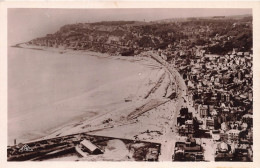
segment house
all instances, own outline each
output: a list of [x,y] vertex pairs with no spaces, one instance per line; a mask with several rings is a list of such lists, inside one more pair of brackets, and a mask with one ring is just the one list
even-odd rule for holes
[[228,136],[228,141],[231,142],[238,142],[239,138],[239,135],[240,131],[236,129],[232,129],[226,132]]
[[207,117],[208,115],[208,106],[206,105],[201,105],[199,110],[200,112],[200,117],[203,118]]
[[217,147],[217,152],[223,153],[227,153],[230,152],[231,148],[227,143],[223,142],[222,142],[218,144]]
[[188,114],[188,108],[182,108],[180,111],[180,115],[183,116],[187,116]]
[[210,112],[211,116],[213,116],[213,117],[218,115],[218,113],[216,109],[214,107]]
[[235,161],[251,161],[250,157],[249,156],[249,149],[248,151],[249,146],[244,144],[237,146],[234,151],[234,157]]
[[178,130],[180,135],[183,136],[185,136],[185,125],[181,125]]
[[231,152],[231,148],[227,143],[223,142],[222,142],[218,144],[217,147],[215,158],[215,161],[232,161],[232,160],[234,156]]
[[118,42],[119,42],[119,37],[115,36],[109,36],[106,43],[108,44],[112,44]]
[[189,120],[185,121],[185,131],[186,135],[192,135],[194,133],[194,129],[193,120]]
[[222,130],[220,132],[220,140],[224,142],[227,142],[228,138],[228,134],[226,134],[226,132]]
[[185,120],[186,122],[185,116],[178,116],[177,119],[177,125],[180,126],[185,125]]
[[238,52],[237,55],[239,56],[243,56],[243,52]]
[[207,129],[212,130],[214,129],[214,119],[210,117],[209,116],[206,120],[206,125]]
[[212,137],[214,141],[219,141],[220,139],[220,131],[218,130],[213,130],[212,133]]
[[248,126],[252,126],[253,124],[253,116],[250,114],[244,114],[246,115],[242,116],[242,121],[248,124]]

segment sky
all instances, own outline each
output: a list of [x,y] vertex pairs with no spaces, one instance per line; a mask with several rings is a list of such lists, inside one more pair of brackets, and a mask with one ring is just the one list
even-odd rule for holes
[[8,10],[8,44],[13,45],[19,43],[28,41],[37,37],[42,37],[49,33],[54,33],[59,30],[60,27],[66,24],[81,23],[104,21],[128,20],[143,21],[151,21],[165,19],[185,17],[194,17],[217,16],[226,16],[235,15],[252,14],[252,10],[243,8],[244,9],[226,8],[205,8],[201,9],[197,8],[167,8],[161,9],[157,8],[153,9],[89,9],[66,9],[44,8],[12,8]]

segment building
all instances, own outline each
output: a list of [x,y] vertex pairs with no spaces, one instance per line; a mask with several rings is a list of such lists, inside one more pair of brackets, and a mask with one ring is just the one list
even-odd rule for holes
[[215,126],[214,121],[214,119],[210,117],[209,116],[206,120],[206,125],[207,129],[212,130],[214,129],[214,124]]
[[208,115],[208,106],[206,105],[201,105],[199,110],[200,112],[200,117],[203,118],[207,117]]
[[236,129],[232,129],[226,132],[228,136],[228,142],[231,142],[229,143],[234,142],[238,142],[239,138],[239,135],[240,131]]
[[173,158],[172,156],[173,161],[204,161],[203,150],[202,146],[197,144],[195,139],[191,138],[190,138],[185,141],[187,142],[176,142],[174,152]]
[[242,118],[242,122],[243,122],[247,123],[249,127],[253,126],[253,116],[250,114],[245,114]]
[[194,133],[194,129],[193,120],[189,120],[185,121],[185,134],[188,135],[193,135]]
[[[95,154],[93,155],[97,154],[101,154],[104,152],[95,145],[88,140],[84,139],[84,140],[80,142],[79,147],[83,152],[88,152],[90,154]],[[79,152],[80,154],[82,153],[80,152]]]
[[228,143],[222,142],[218,144],[217,147],[215,157],[215,161],[232,161],[234,156],[231,152],[231,148],[230,145],[226,144]]

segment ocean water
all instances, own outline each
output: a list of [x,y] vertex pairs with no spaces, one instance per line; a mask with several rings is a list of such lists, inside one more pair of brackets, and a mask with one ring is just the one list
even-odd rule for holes
[[85,54],[59,53],[51,51],[36,50],[19,48],[9,48],[8,51],[8,144],[12,145],[15,138],[17,143],[29,141],[49,134],[51,130],[74,121],[79,121],[84,118],[90,118],[102,112],[94,109],[104,108],[110,104],[121,102],[130,94],[137,90],[142,79],[139,79],[140,73],[149,73],[150,69],[140,64],[127,61],[96,57]]

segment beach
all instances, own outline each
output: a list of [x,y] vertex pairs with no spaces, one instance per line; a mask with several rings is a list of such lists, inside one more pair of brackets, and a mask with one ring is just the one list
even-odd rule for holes
[[[137,132],[129,132],[120,131],[122,125],[135,129],[141,125],[133,124],[136,117],[140,116],[144,114],[141,112],[135,116],[133,113],[137,107],[147,104],[147,111],[156,107],[169,101],[166,97],[172,93],[173,89],[169,85],[173,80],[164,68],[154,61],[150,59],[130,58],[125,58],[98,53],[74,51],[60,52],[54,49],[36,50],[24,48],[10,48],[8,56],[8,144],[12,145],[15,138],[17,143],[30,141],[41,138],[50,138],[54,136],[88,131],[95,132],[100,129],[100,134],[110,133],[109,128],[114,127],[118,127],[117,134],[129,138],[135,136]],[[162,131],[163,125],[159,127],[154,124],[158,132]],[[146,119],[148,122],[153,120]],[[128,117],[128,120],[122,120]],[[134,118],[129,119],[129,116]]]
[[132,90],[137,90],[140,82],[144,80],[145,76],[150,74],[153,70],[132,62],[120,60],[114,60],[88,56],[85,54],[61,54],[56,52],[15,48],[9,49],[8,72],[8,96],[9,100],[8,107],[8,131],[9,135],[8,142],[12,144],[13,140],[17,138],[17,142],[21,142],[35,139],[48,134],[52,129],[67,123],[92,117],[105,111],[113,104],[118,104],[122,103]]

